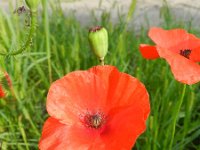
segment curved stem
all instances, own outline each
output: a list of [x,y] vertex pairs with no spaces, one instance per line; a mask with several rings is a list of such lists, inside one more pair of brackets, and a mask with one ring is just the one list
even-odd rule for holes
[[[3,55],[8,55],[8,56],[12,55],[16,55],[21,53],[27,49],[30,45],[32,41],[32,36],[33,38],[36,29],[37,23],[37,12],[35,11],[31,11],[30,13],[31,21],[31,25],[28,37],[24,45],[23,45],[17,50],[12,51],[7,54],[5,54]],[[1,56],[2,54],[3,53],[0,53]]]
[[169,150],[173,149],[172,148],[173,143],[174,139],[175,132],[176,128],[176,124],[178,117],[181,107],[181,105],[182,105],[185,94],[186,88],[186,84],[184,84],[181,96],[179,100],[177,101],[177,105],[175,109],[175,112],[173,117],[172,128],[172,134],[170,143]]

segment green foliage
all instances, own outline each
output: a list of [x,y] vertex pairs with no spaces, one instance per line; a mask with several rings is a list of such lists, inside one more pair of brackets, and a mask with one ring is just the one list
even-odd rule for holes
[[[10,96],[5,99],[0,99],[0,144],[3,150],[11,150],[20,149],[18,150],[38,149],[37,147],[43,124],[48,115],[45,108],[46,96],[51,82],[74,70],[83,69],[87,69],[99,63],[91,51],[88,42],[88,27],[81,26],[79,22],[75,20],[73,15],[65,17],[57,5],[52,7],[52,15],[48,17],[46,6],[46,0],[42,0],[44,10],[40,15],[37,32],[32,45],[28,50],[20,55],[8,58],[0,57],[0,66],[8,71],[12,79],[15,93],[15,97]],[[172,117],[175,111],[177,102],[181,94],[183,85],[174,80],[169,67],[165,61],[161,59],[150,61],[143,59],[139,52],[138,47],[140,43],[151,43],[147,35],[146,30],[142,30],[138,33],[135,33],[132,28],[128,30],[124,24],[127,20],[123,20],[115,25],[109,20],[109,12],[103,14],[101,20],[97,23],[103,26],[108,30],[109,42],[109,51],[104,64],[116,65],[120,71],[126,72],[140,79],[146,86],[150,94],[151,108],[151,113],[147,123],[147,130],[137,141],[134,150],[168,150],[172,131]],[[175,136],[172,149],[175,150],[186,149],[192,149],[196,150],[200,149],[200,100],[199,83],[195,85],[186,87],[186,92],[176,126]],[[23,19],[13,15],[10,16],[0,10],[0,50],[5,49],[11,49],[14,47],[19,47],[22,43],[17,42],[25,37],[24,32]],[[198,34],[200,30],[195,29],[189,24],[176,22],[166,14],[163,18],[165,21],[162,26],[166,28],[173,28],[177,27],[187,29],[190,33]],[[170,11],[161,11],[162,14]],[[162,10],[167,10],[164,6]]]

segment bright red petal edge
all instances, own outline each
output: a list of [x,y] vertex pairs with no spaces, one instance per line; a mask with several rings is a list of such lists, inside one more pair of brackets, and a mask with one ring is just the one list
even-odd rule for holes
[[155,59],[159,58],[159,54],[158,54],[156,46],[153,46],[145,44],[140,44],[139,49],[143,57],[147,59]]

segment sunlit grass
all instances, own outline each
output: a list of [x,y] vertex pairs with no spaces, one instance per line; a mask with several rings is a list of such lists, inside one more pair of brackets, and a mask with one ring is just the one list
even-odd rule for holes
[[[89,27],[82,26],[75,18],[63,16],[62,12],[53,11],[49,18],[44,17],[47,12],[43,11],[40,15],[37,32],[33,41],[33,44],[30,49],[22,54],[15,57],[6,58],[0,57],[1,67],[5,68],[11,76],[13,82],[16,98],[10,96],[4,100],[0,100],[0,142],[3,150],[28,149],[32,150],[37,148],[38,140],[39,140],[43,124],[48,115],[45,108],[46,97],[51,80],[53,81],[72,71],[82,69],[87,69],[99,63],[93,54],[89,47],[87,36]],[[177,101],[180,96],[183,85],[175,81],[168,65],[164,60],[160,59],[149,61],[142,58],[139,52],[138,47],[140,43],[152,43],[147,36],[147,30],[142,30],[138,33],[134,33],[133,28],[125,28],[124,24],[125,20],[114,25],[109,19],[109,14],[105,14],[97,24],[106,27],[109,33],[109,52],[104,63],[117,66],[120,71],[126,72],[140,79],[146,86],[150,94],[151,106],[151,113],[147,123],[147,131],[138,139],[134,149],[143,150],[168,150],[170,141],[172,128],[171,129],[172,118]],[[178,120],[175,137],[173,145],[173,150],[188,149],[200,150],[200,102],[199,83],[192,86],[187,86],[183,105]],[[26,31],[24,24],[23,16],[9,15],[4,12],[0,11],[0,48],[13,49],[13,47],[20,46],[19,41],[25,37]],[[188,23],[173,22],[173,18],[167,8],[163,6],[162,11],[162,17],[165,21],[162,25],[165,29],[176,28],[183,28],[194,34],[199,35],[200,29],[195,29]]]

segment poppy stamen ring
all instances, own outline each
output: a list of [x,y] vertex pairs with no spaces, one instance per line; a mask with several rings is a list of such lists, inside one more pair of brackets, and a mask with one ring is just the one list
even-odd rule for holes
[[99,112],[95,113],[88,113],[90,112],[86,113],[84,117],[83,116],[83,121],[82,121],[85,126],[89,128],[97,129],[102,127],[103,123],[104,125],[106,120],[105,118],[105,114],[104,116],[103,114]]
[[180,50],[180,55],[184,56],[185,58],[189,59],[190,53],[191,55],[191,50],[190,49],[186,49],[184,50]]

